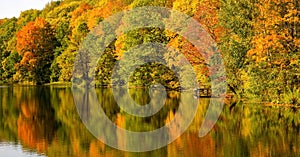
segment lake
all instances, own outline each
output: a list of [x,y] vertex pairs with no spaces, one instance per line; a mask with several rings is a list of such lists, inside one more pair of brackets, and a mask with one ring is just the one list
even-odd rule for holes
[[[282,156],[300,156],[300,111],[296,109],[285,107],[269,107],[263,106],[259,103],[237,103],[235,106],[225,105],[217,123],[211,131],[207,135],[201,138],[197,136],[210,101],[209,99],[194,99],[198,104],[198,109],[193,121],[187,130],[178,139],[166,146],[156,150],[142,153],[126,152],[114,149],[106,145],[101,142],[91,134],[82,122],[76,108],[71,87],[59,86],[22,86],[6,87],[2,86],[0,90],[0,156],[78,156],[82,157],[87,156],[126,156],[130,157],[141,156],[168,156],[172,157],[181,156],[197,156],[202,157],[221,156],[228,157],[257,156],[261,157]],[[171,120],[178,110],[180,98],[180,93],[175,91],[168,91],[165,105],[158,113],[151,117],[145,118],[138,118],[127,114],[118,107],[110,88],[100,88],[95,90],[102,108],[109,119],[119,126],[129,130],[140,131],[154,130],[163,126]],[[145,89],[131,89],[129,93],[136,102],[142,105],[147,104],[150,100],[148,93]],[[78,111],[88,114],[92,111],[84,107]],[[119,137],[117,140],[121,143],[127,139]]]

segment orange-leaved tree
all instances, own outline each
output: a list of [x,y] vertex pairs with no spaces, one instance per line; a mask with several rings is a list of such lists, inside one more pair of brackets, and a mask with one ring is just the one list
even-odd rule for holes
[[300,36],[298,32],[300,28],[300,2],[293,0],[275,0],[273,1],[265,0],[262,2],[257,4],[256,6],[259,10],[259,14],[255,21],[254,28],[256,34],[252,41],[253,48],[247,54],[258,62],[262,62],[266,61],[270,64],[282,64],[283,59],[281,55],[288,53],[297,52],[300,47]]
[[54,32],[49,24],[45,20],[41,18],[37,18],[34,22],[30,22],[21,29],[17,34],[17,50],[19,54],[23,57],[20,63],[16,63],[17,71],[15,77],[16,81],[24,81],[24,80],[32,82],[39,84],[51,81],[50,80],[50,71],[49,69],[51,65],[53,58],[53,51],[57,42],[54,35]]

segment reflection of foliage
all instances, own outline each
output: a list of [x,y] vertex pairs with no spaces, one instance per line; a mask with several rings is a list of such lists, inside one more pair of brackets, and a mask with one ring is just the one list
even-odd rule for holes
[[43,88],[17,87],[13,88],[1,89],[1,100],[0,98],[1,106],[1,128],[5,129],[0,131],[1,139],[12,141],[16,141],[19,139],[25,148],[36,150],[41,153],[45,152],[47,147],[48,143],[52,141],[54,131],[56,129],[53,115],[53,111],[48,100],[47,102],[46,100],[49,96],[49,89]]
[[[164,105],[160,111],[156,113],[152,116],[143,118],[139,117],[136,117],[125,112],[121,110],[119,119],[120,118],[124,120],[124,124],[122,124],[125,129],[133,131],[148,131],[157,129],[163,126],[164,126],[167,121],[162,121],[166,119],[167,119],[170,112],[176,113],[180,100],[180,96],[178,92],[170,91],[171,92],[167,93],[168,97]],[[149,103],[150,101],[149,92],[147,88],[143,88],[139,89],[130,89],[129,92],[132,99],[139,105],[144,105]],[[153,105],[161,105],[162,101],[158,100],[153,100],[155,101]],[[128,99],[127,102],[123,102],[126,103],[130,102]],[[173,95],[173,97],[169,96]],[[171,120],[173,119],[172,117]]]
[[18,133],[17,122],[18,116],[20,111],[17,105],[12,105],[10,104],[15,104],[19,101],[13,98],[16,98],[16,92],[19,90],[13,90],[13,88],[9,88],[6,90],[1,90],[0,95],[1,95],[0,100],[0,123],[1,127],[0,132],[0,139],[3,140],[7,140],[15,142],[17,142]]
[[[21,113],[18,119],[18,136],[20,140],[21,140],[23,144],[31,149],[35,149],[39,152],[45,152],[47,148],[48,143],[52,140],[55,129],[54,123],[55,124],[54,118],[53,111],[50,105],[49,101],[45,100],[49,97],[49,89],[43,88],[36,88],[34,89],[28,89],[26,94],[24,94],[24,100],[21,100],[20,109],[21,107]],[[30,98],[27,96],[30,92]]]
[[117,103],[115,102],[112,89],[108,88],[109,89],[100,89],[96,90],[97,95],[99,103],[104,111],[106,115],[107,115],[110,120],[115,121],[118,112],[119,114],[120,110]]
[[[274,107],[259,107],[255,104],[244,104],[239,103],[239,104],[232,108],[231,109],[227,108],[224,109],[219,121],[215,128],[219,128],[214,134],[217,143],[223,143],[224,147],[221,146],[219,149],[222,150],[225,156],[241,156],[245,155],[248,156],[249,154],[256,153],[259,149],[263,148],[267,148],[271,151],[263,151],[259,152],[262,156],[267,156],[276,152],[277,155],[283,156],[286,154],[299,154],[300,152],[291,150],[294,148],[290,148],[286,145],[291,145],[296,144],[299,137],[297,132],[298,132],[300,127],[300,123],[299,112],[291,108],[287,108],[281,107],[278,108]],[[238,146],[233,149],[232,145]],[[230,152],[227,150],[231,150]]]
[[[24,148],[43,153],[49,156],[89,156],[98,155],[103,156],[107,155],[118,156],[126,154],[130,156],[141,156],[145,153],[131,153],[115,150],[103,144],[90,134],[81,121],[73,101],[72,93],[70,88],[52,87],[45,87],[41,88],[31,87],[16,87],[12,88],[0,88],[0,114],[1,118],[0,125],[0,135],[1,141],[10,141],[15,142],[19,139]],[[198,134],[199,128],[207,109],[209,103],[209,99],[200,99],[197,114],[190,128],[178,139],[166,147],[153,151],[147,153],[165,156],[167,154],[177,155],[183,153],[189,156],[196,154],[206,156],[248,156],[259,151],[259,153],[265,156],[276,153],[283,156],[288,153],[297,156],[300,152],[293,148],[298,145],[300,122],[300,116],[298,111],[291,108],[273,107],[258,107],[254,104],[238,104],[233,108],[225,107],[222,114],[212,132],[203,138],[198,138]],[[127,114],[118,108],[114,100],[111,89],[96,89],[98,99],[107,116],[120,127],[131,130],[140,131],[152,130],[160,127],[164,125],[174,118],[177,108],[176,104],[180,103],[180,93],[173,91],[168,92],[168,96],[164,108],[154,116],[146,118],[138,118]],[[147,98],[147,92],[143,89],[130,89],[130,93],[133,99],[142,104]],[[120,143],[124,142],[128,142],[126,137],[117,136]]]

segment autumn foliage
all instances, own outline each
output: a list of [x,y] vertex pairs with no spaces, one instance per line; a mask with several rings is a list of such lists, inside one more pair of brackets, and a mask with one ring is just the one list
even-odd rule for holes
[[17,34],[17,45],[16,43],[17,50],[20,56],[22,56],[22,60],[16,65],[18,68],[22,76],[22,70],[32,71],[32,76],[28,76],[33,78],[38,82],[36,83],[41,83],[49,80],[48,76],[40,76],[39,72],[47,71],[47,66],[51,65],[53,58],[55,43],[54,33],[49,23],[48,23],[42,18],[38,18],[34,21],[29,23],[20,30]]
[[[228,90],[241,97],[262,96],[268,99],[275,99],[279,101],[284,94],[291,89],[299,90],[299,80],[300,23],[300,3],[296,0],[265,0],[261,1],[247,0],[240,1],[232,0],[223,1],[219,0],[168,0],[164,1],[132,0],[86,0],[80,1],[68,0],[49,2],[43,10],[30,10],[22,12],[18,18],[0,20],[0,82],[13,82],[39,84],[60,81],[71,81],[74,64],[74,59],[83,41],[91,30],[95,28],[99,23],[114,14],[127,9],[144,6],[154,6],[167,7],[184,13],[194,18],[215,41],[218,49],[221,53],[225,62]],[[143,28],[120,34],[107,48],[106,53],[99,59],[96,75],[95,85],[100,86],[106,86],[111,84],[111,71],[116,62],[121,59],[123,53],[137,45],[149,42],[158,42],[166,44],[181,52],[193,66],[199,83],[210,87],[210,78],[209,67],[200,53],[206,50],[199,49],[178,34],[166,30],[155,28]],[[149,65],[138,70],[132,77],[134,84],[145,85],[158,78],[148,78],[156,75],[162,76],[159,80],[174,86],[178,85],[173,75],[164,71],[155,70]],[[196,35],[201,36],[201,31]]]

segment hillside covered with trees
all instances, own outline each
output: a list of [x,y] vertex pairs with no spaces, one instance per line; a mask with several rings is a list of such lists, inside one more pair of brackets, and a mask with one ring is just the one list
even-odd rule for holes
[[[143,6],[158,6],[170,8],[187,14],[197,20],[207,31],[216,42],[225,62],[228,90],[240,97],[257,98],[262,101],[296,105],[300,103],[300,2],[296,0],[244,0],[238,1],[232,0],[156,0],[64,0],[60,1],[54,1],[46,5],[43,10],[29,10],[22,12],[18,18],[4,19],[0,20],[0,83],[19,83],[42,84],[53,82],[71,82],[75,57],[82,42],[90,31],[99,23],[108,17],[123,10]],[[209,73],[202,56],[199,56],[195,47],[184,38],[174,33],[157,28],[142,28],[137,30],[133,30],[119,36],[106,50],[104,55],[99,59],[96,71],[96,86],[106,86],[111,84],[111,73],[115,63],[119,60],[124,52],[137,45],[148,42],[155,42],[164,43],[180,50],[192,64],[197,74],[198,81],[207,86],[210,85]],[[166,87],[177,88],[178,80],[171,71],[156,64],[147,64],[136,70],[131,77],[131,83],[137,86],[146,86],[158,80],[162,82]]]

